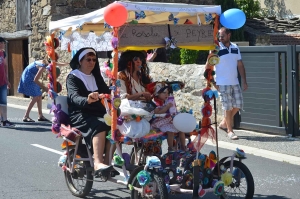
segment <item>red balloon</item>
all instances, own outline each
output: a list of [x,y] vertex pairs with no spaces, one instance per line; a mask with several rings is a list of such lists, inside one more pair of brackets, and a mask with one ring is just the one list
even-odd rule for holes
[[119,27],[123,25],[126,22],[128,15],[126,8],[121,4],[117,3],[112,3],[105,8],[104,12],[104,16],[105,22],[111,26],[115,27]]

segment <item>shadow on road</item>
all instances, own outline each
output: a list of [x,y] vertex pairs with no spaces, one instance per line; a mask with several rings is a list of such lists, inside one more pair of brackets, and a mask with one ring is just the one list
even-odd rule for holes
[[256,199],[261,199],[259,198],[268,199],[291,199],[293,198],[289,198],[284,196],[268,195],[255,194],[253,198]]
[[37,122],[28,123],[20,122],[15,122],[13,123],[17,126],[13,129],[18,130],[34,132],[51,132],[51,123]]
[[300,140],[296,139],[291,138],[291,139],[283,137],[269,137],[265,136],[267,137],[259,136],[239,136],[239,139],[242,140],[252,141],[265,142],[290,142],[298,141]]
[[[92,190],[86,198],[93,199],[99,199],[97,198],[106,199],[115,199],[119,198],[126,199],[130,199],[130,192],[127,188],[123,187],[125,188],[119,188],[116,190],[104,190],[100,188],[98,189],[100,190],[94,189],[92,189]],[[103,196],[96,196],[96,194],[100,194]],[[118,194],[114,194],[113,192],[116,192],[117,190]],[[128,197],[124,197],[124,193],[126,195],[128,195]],[[123,196],[120,196],[121,195]]]

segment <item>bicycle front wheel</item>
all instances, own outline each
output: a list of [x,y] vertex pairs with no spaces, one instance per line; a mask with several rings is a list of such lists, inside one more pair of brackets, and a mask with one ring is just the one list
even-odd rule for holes
[[[133,189],[131,192],[131,199],[154,198],[152,199],[168,199],[168,193],[166,185],[162,177],[161,177],[156,173],[152,172],[154,173],[151,173],[151,180],[149,184],[147,185],[150,191],[152,192],[144,193],[147,195],[143,197],[141,193],[137,190]],[[136,177],[139,172],[143,170],[143,167],[140,167],[136,169],[131,173],[131,176],[133,176],[132,185],[133,186],[137,188],[142,188],[139,184],[139,183]]]
[[[232,177],[233,175],[232,183],[229,185],[224,187],[224,192],[222,196],[219,198],[224,199],[252,199],[254,194],[254,182],[253,177],[250,171],[242,162],[236,161],[234,159],[233,164],[233,168]],[[231,172],[230,171],[230,161],[228,161],[224,163],[225,171]]]

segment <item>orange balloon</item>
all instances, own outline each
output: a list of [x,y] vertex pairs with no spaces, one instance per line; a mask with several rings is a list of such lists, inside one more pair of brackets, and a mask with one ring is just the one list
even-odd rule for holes
[[117,3],[112,3],[106,7],[104,11],[104,16],[105,22],[111,26],[115,27],[119,27],[123,25],[126,22],[128,15],[126,8],[121,4]]

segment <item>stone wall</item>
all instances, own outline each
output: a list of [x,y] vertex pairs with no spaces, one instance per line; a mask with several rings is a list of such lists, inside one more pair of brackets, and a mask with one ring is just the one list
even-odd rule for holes
[[[206,87],[206,83],[205,79],[203,75],[205,69],[205,65],[198,65],[194,64],[186,65],[175,65],[167,63],[152,63],[154,62],[148,64],[150,70],[150,74],[154,81],[161,81],[165,80],[174,81],[181,81],[185,83],[185,88],[182,90],[175,93],[176,103],[179,109],[183,107],[187,109],[193,109],[195,115],[197,119],[201,119],[202,117],[200,112],[203,101],[201,94],[202,89]],[[59,95],[66,95],[66,86],[65,82],[67,74],[71,71],[69,67],[60,67],[62,73],[58,79],[58,82],[62,83],[63,89]],[[219,103],[219,99],[217,99],[218,115],[218,120],[220,120],[222,116],[222,112],[221,107]],[[101,65],[103,65],[106,59],[99,59]],[[212,115],[212,121],[214,121],[214,117]]]
[[51,7],[49,4],[49,0],[33,0],[31,3],[31,20],[32,34],[29,38],[29,58],[30,62],[36,59],[43,59],[46,55],[44,44],[45,39],[48,34],[48,25],[51,20]]
[[5,0],[0,3],[0,22],[1,20],[0,32],[12,32],[16,31],[16,23],[15,25],[16,18],[16,14],[15,1],[13,0]]
[[[149,63],[150,72],[152,77],[154,81],[160,81],[164,80],[175,81],[181,81],[185,83],[185,88],[175,93],[176,105],[180,108],[184,107],[187,109],[193,109],[194,114],[198,120],[202,118],[201,112],[201,108],[203,104],[202,91],[206,86],[206,81],[203,75],[205,70],[205,65],[188,64],[190,65],[176,65],[165,63]],[[219,123],[223,116],[220,104],[219,99],[217,99],[217,119]],[[214,110],[211,118],[214,123]],[[213,101],[211,101],[212,105],[213,107]]]

